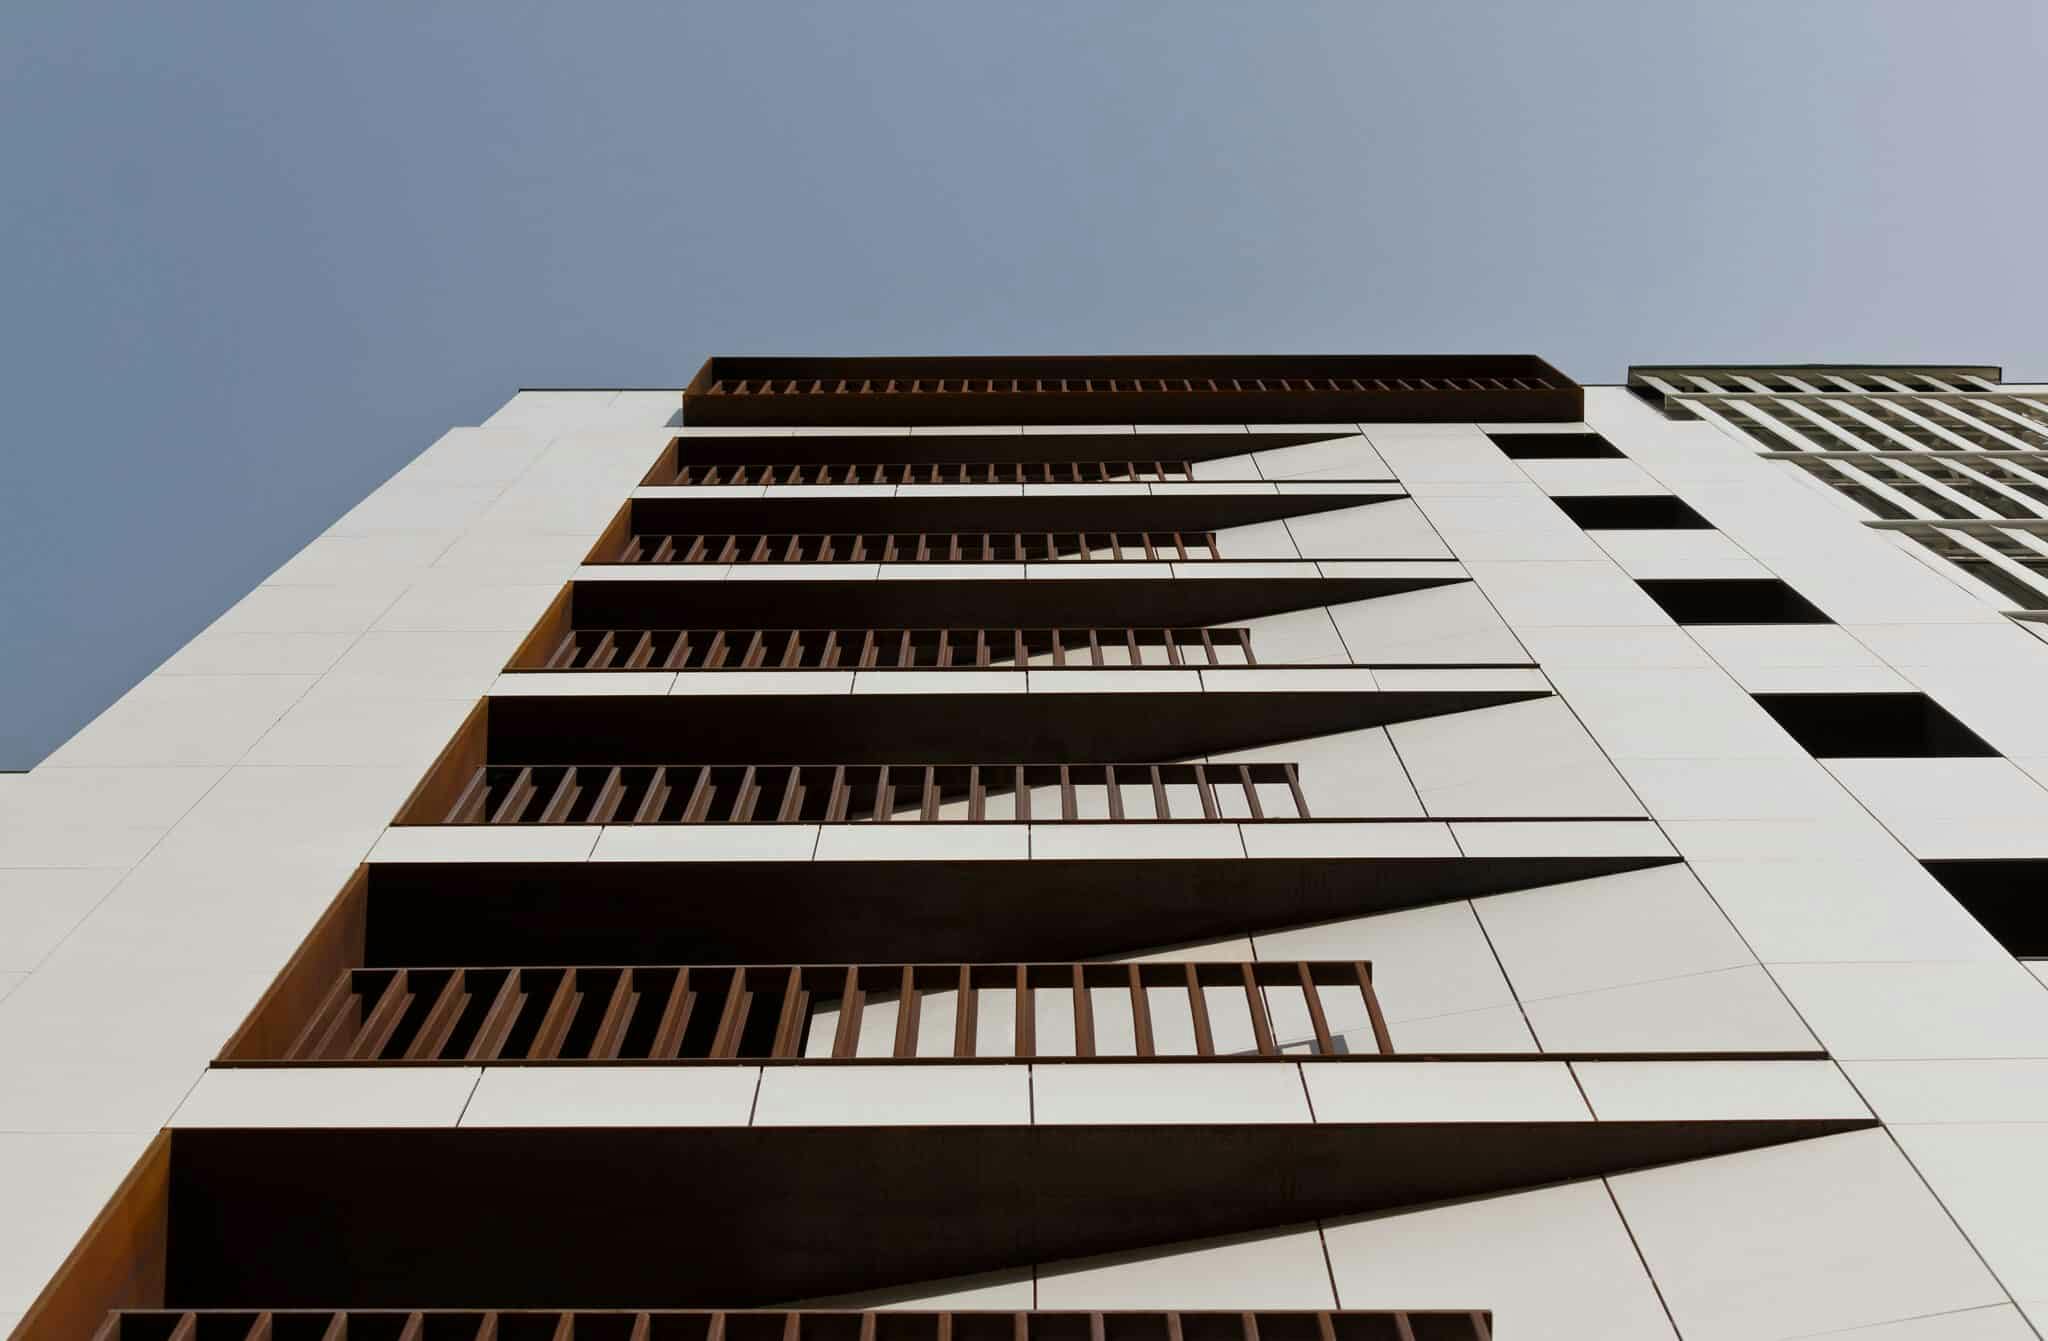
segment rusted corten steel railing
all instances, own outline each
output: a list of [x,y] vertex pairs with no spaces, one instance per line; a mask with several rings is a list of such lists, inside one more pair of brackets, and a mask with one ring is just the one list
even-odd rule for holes
[[1185,481],[1193,475],[1190,462],[1177,460],[1125,460],[930,462],[791,463],[694,463],[684,459],[667,479],[653,478],[647,483],[686,486],[729,486],[831,484],[873,485],[972,484],[1048,484]]
[[1208,666],[1255,664],[1248,628],[1238,627],[1140,628],[1135,627],[1073,628],[695,629],[577,629],[567,632],[540,668],[551,670],[606,670],[972,668],[1002,665],[1098,666],[1117,665]]
[[1367,420],[1576,420],[1583,416],[1583,391],[1567,377],[1533,356],[1172,355],[1147,356],[879,358],[713,357],[702,366],[682,395],[684,421],[690,425],[831,426],[1322,423]]
[[759,564],[841,562],[1012,562],[1161,560],[1184,561],[1221,558],[1214,532],[1145,531],[1105,533],[1056,532],[740,533],[630,534],[614,562],[658,564]]
[[1436,391],[1493,391],[1546,389],[1554,384],[1538,377],[1453,377],[1369,378],[1296,376],[1242,377],[1079,377],[1067,378],[908,377],[839,379],[772,377],[716,379],[703,388],[702,395],[716,397],[963,396],[1211,393],[1262,393]]
[[831,1061],[898,1059],[1139,1059],[1169,1057],[1336,1055],[1351,1051],[1346,1036],[1369,1031],[1377,1054],[1394,1051],[1366,962],[1261,962],[425,968],[355,969],[344,972],[280,1059],[289,1062],[386,1062]]
[[478,768],[442,821],[448,824],[688,824],[1130,820],[1222,821],[1309,818],[1309,807],[1293,763],[987,764],[549,765],[487,764]]
[[1029,1312],[592,1310],[204,1310],[124,1310],[110,1314],[93,1341],[1491,1341],[1491,1315],[1488,1311]]

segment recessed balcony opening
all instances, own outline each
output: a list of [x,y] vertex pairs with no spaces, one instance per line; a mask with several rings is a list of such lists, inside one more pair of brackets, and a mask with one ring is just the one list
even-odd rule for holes
[[[1549,689],[1533,672],[1507,670],[1497,685],[1475,684],[1466,670],[1406,670],[1397,687],[1272,689],[1216,694],[1094,684],[1078,692],[863,695],[855,712],[844,695],[795,693],[493,697],[478,707],[402,810],[398,823],[412,825],[883,823],[1304,819],[1319,814],[1316,785],[1284,758],[1286,742],[1546,696]],[[1218,759],[1256,748],[1266,759]]]
[[[1027,668],[1130,666],[1302,665],[1303,640],[1247,627],[1265,619],[1463,582],[1439,566],[1384,564],[1374,576],[1230,576],[1168,582],[1111,576],[1080,582],[879,580],[829,585],[805,580],[748,582],[575,582],[550,609],[510,662],[509,669],[561,671]],[[1351,664],[1332,629],[1313,664]]]
[[[1193,1101],[1168,1122],[906,1126],[439,1128],[177,1128],[159,1140],[24,1325],[32,1341],[99,1333],[108,1309],[209,1310],[209,1321],[170,1319],[168,1335],[240,1341],[258,1314],[306,1311],[369,1310],[405,1319],[371,1321],[369,1335],[464,1337],[457,1313],[489,1300],[502,1310],[679,1310],[713,1299],[740,1309],[862,1291],[1587,1179],[1870,1126],[1868,1119],[1486,1121],[1447,1110],[1430,1121],[1215,1124]],[[282,1331],[304,1337],[312,1324],[290,1320]],[[138,1338],[166,1324],[138,1322]],[[1309,1340],[1283,1323],[1275,1334]]]
[[1067,962],[1108,958],[1649,868],[1677,860],[1669,857],[1443,855],[1270,858],[1254,862],[1183,858],[1123,861],[1041,859],[1025,862],[936,860],[784,862],[378,863],[362,868],[345,886],[224,1055],[234,1060],[284,1054],[343,975],[357,971],[524,964],[647,966],[763,964]]

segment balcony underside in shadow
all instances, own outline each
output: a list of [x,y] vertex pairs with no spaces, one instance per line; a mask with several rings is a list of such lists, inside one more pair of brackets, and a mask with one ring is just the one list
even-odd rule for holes
[[995,761],[1029,764],[1180,760],[1544,697],[1544,690],[1444,688],[1406,690],[1207,693],[1169,692],[824,696],[814,695],[495,697],[486,702],[486,760],[494,764],[707,764],[878,763],[959,764]]
[[[1384,491],[1289,493],[1260,492],[1255,482],[1240,492],[1111,495],[806,497],[794,494],[762,499],[635,497],[623,512],[628,528],[635,533],[733,532],[804,533],[865,532],[1056,532],[1213,531],[1386,502],[1403,495]],[[606,556],[601,546],[594,561],[603,562]]]
[[463,1307],[485,1299],[506,1307],[760,1305],[1495,1193],[1750,1149],[1872,1125],[1866,1120],[1106,1126],[444,1129],[181,1129],[171,1138],[166,1303],[173,1307]]
[[1044,434],[899,434],[771,436],[678,436],[643,482],[654,487],[673,483],[679,466],[782,464],[1066,463],[1117,460],[1200,462],[1348,436],[1323,430],[1249,433]]
[[1416,575],[1332,578],[1235,577],[1164,581],[1153,578],[1093,577],[1084,581],[999,579],[983,580],[896,580],[821,583],[813,580],[687,581],[578,581],[570,589],[566,609],[556,612],[562,632],[569,628],[798,627],[861,625],[873,627],[1006,627],[1218,624],[1448,585],[1468,579],[1442,576],[1442,564],[1416,565]]
[[1177,860],[984,862],[666,862],[374,864],[361,886],[361,950],[349,962],[371,968],[464,963],[683,963],[840,962],[890,958],[924,962],[1094,959],[1579,880],[1669,863],[1673,858],[1548,856],[1544,857],[1390,857],[1243,861]]

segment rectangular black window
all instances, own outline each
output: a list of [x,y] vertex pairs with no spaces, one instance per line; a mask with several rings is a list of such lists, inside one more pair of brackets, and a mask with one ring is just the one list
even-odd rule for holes
[[1637,584],[1680,625],[1775,624],[1811,624],[1832,622],[1816,607],[1780,579],[1644,579]]
[[1935,701],[1920,692],[1899,693],[1770,693],[1753,695],[1758,703],[1813,755],[1822,758],[1996,757],[1997,751]]
[[1603,495],[1599,496],[1559,496],[1552,499],[1577,525],[1588,530],[1711,529],[1711,523],[1682,500],[1672,495]]
[[1624,454],[1598,433],[1492,433],[1487,435],[1509,458],[1519,460],[1596,459],[1624,458]]

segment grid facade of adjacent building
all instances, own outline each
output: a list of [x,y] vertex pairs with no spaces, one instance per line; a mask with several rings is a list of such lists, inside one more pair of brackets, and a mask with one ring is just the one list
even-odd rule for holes
[[483,425],[449,432],[36,769],[0,783],[0,1315],[23,1341],[511,1341],[1479,1341],[1486,1338],[2030,1338],[2048,1326],[2048,710],[2044,710],[2048,395],[1980,366],[1633,368],[1627,386],[1582,388],[1534,357],[711,359],[686,389],[522,392]]

